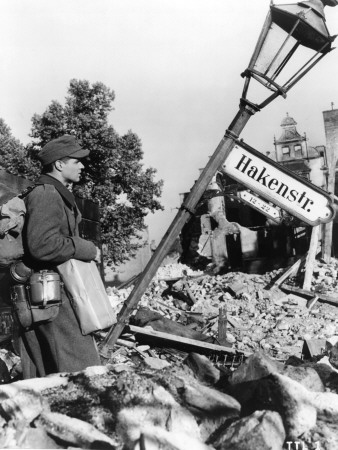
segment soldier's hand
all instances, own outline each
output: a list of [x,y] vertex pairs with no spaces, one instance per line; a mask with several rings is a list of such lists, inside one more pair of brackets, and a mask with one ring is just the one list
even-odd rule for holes
[[101,252],[100,248],[96,247],[97,252],[94,261],[98,263],[101,263]]

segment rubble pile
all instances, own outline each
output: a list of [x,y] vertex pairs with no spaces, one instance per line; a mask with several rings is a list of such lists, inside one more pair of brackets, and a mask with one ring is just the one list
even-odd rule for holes
[[199,271],[193,270],[188,266],[184,264],[180,263],[173,263],[163,266],[162,266],[158,269],[154,278],[158,280],[165,279],[172,279],[181,277],[186,276],[194,276],[203,275],[203,271]]
[[110,364],[89,368],[82,372],[51,375],[43,379],[24,380],[0,386],[0,448],[80,448],[129,450],[154,449],[185,450],[189,448],[196,450],[250,449],[277,450],[289,448],[287,442],[298,442],[306,448],[319,448],[325,450],[334,450],[338,448],[338,373],[327,365],[316,363],[278,363],[261,352],[255,352],[235,371],[225,374],[214,367],[207,357],[197,354],[190,354],[183,363],[156,370],[151,368],[144,362],[140,365]]
[[[0,392],[0,448],[83,448],[129,450],[157,449],[176,450],[271,449],[275,450],[299,448],[334,450],[338,448],[338,323],[337,306],[301,294],[302,273],[287,280],[299,293],[289,293],[276,283],[285,270],[277,270],[261,275],[236,272],[218,275],[189,271],[183,264],[160,268],[140,302],[129,322],[149,332],[173,333],[173,341],[150,340],[145,344],[131,325],[126,327],[103,366],[89,368],[81,372],[52,375],[42,379],[13,381],[20,375],[20,364],[16,355],[8,350],[0,351],[0,361],[5,365]],[[338,296],[337,277],[337,260],[327,265],[317,260],[311,290]],[[131,287],[124,289],[110,288],[108,293],[112,304],[118,313],[131,291]],[[220,310],[225,313],[226,335],[220,336]],[[182,337],[198,346],[200,351],[191,350]],[[104,336],[103,332],[96,335],[98,341]],[[207,344],[219,350],[212,351]]]
[[[139,307],[147,307],[174,321],[199,331],[213,338],[217,344],[219,309],[224,306],[227,311],[227,330],[226,337],[228,345],[240,352],[253,352],[261,349],[274,358],[285,361],[291,355],[301,357],[304,340],[319,339],[330,339],[338,334],[338,321],[337,306],[326,303],[318,302],[311,308],[307,308],[308,298],[303,296],[285,292],[281,289],[274,287],[273,281],[283,273],[283,268],[262,275],[239,273],[211,276],[192,272],[182,284],[182,276],[175,279],[170,276],[166,279],[156,276],[139,303]],[[312,286],[313,292],[337,293],[338,299],[337,259],[329,264],[316,262]],[[111,290],[110,297],[112,302],[117,309],[128,296],[133,288],[122,290]],[[179,269],[168,267],[167,274],[179,273]],[[300,276],[291,278],[290,284],[298,285]],[[193,300],[186,294],[187,286]]]
[[[314,264],[313,275],[311,285],[311,290],[316,293],[331,294],[338,293],[338,259],[332,259],[330,263],[326,263],[316,260],[315,259]],[[295,276],[290,279],[290,284],[298,285],[303,274],[301,270],[299,275]]]

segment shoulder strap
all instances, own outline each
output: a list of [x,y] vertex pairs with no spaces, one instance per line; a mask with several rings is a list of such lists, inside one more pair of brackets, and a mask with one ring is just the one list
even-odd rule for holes
[[40,183],[36,183],[34,184],[29,186],[16,196],[22,199],[26,197],[33,189],[39,185],[43,185]]

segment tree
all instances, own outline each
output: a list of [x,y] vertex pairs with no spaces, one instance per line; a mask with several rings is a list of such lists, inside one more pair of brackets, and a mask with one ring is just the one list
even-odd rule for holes
[[32,119],[31,137],[35,140],[29,145],[28,152],[33,161],[36,161],[37,152],[50,140],[65,134],[75,134],[81,146],[91,151],[83,178],[75,190],[78,195],[98,202],[100,206],[102,234],[106,260],[114,264],[122,263],[140,247],[140,232],[145,229],[144,219],[147,214],[163,208],[159,201],[163,182],[154,180],[156,170],[152,168],[144,168],[142,162],[143,154],[141,142],[137,135],[131,131],[121,137],[108,122],[108,116],[111,111],[115,95],[113,91],[100,82],[91,84],[85,80],[81,81],[73,79],[70,84],[64,106],[54,100],[42,115],[35,114]]
[[39,165],[30,159],[27,159],[27,152],[23,145],[12,135],[11,130],[6,124],[3,119],[0,119],[0,167],[15,175],[21,175],[31,179],[35,178],[39,172]]

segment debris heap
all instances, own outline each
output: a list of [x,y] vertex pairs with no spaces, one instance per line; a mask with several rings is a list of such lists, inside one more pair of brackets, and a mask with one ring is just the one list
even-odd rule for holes
[[149,367],[145,361],[140,364],[108,364],[104,366],[92,367],[77,373],[53,375],[45,378],[20,381],[0,387],[1,448],[82,448],[128,450],[154,449],[185,450],[189,448],[196,450],[250,449],[254,448],[280,450],[288,447],[287,442],[300,442],[307,448],[320,448],[326,450],[338,449],[338,372],[327,364],[290,361],[285,364],[277,362],[261,352],[255,352],[236,370],[227,374],[215,368],[207,357],[192,352],[182,364],[156,369]]
[[[192,272],[189,276],[184,275],[185,267],[169,267],[159,272],[139,303],[139,307],[147,307],[167,318],[204,333],[217,341],[219,310],[222,306],[227,310],[227,330],[226,335],[227,343],[240,352],[253,352],[262,349],[273,358],[285,361],[290,355],[301,357],[304,340],[320,339],[325,340],[338,335],[338,324],[337,305],[319,301],[310,308],[307,308],[309,297],[283,290],[283,285],[279,288],[274,288],[274,282],[283,272],[283,268],[262,275],[248,274],[238,272],[215,276]],[[338,263],[336,259],[330,264],[316,262],[312,285],[313,294],[320,293],[336,296],[338,306],[338,281],[337,277]],[[132,287],[124,290],[111,290],[110,297],[114,306],[120,305],[131,293]],[[296,277],[291,278],[289,282],[295,287],[301,281],[302,272]],[[187,288],[191,294],[187,296]]]
[[[285,271],[278,270],[262,275],[235,272],[219,275],[191,271],[182,265],[161,268],[147,290],[105,364],[81,372],[52,375],[43,379],[20,380],[20,362],[13,352],[3,349],[0,354],[3,384],[0,388],[0,448],[81,448],[129,450],[153,449],[184,450],[262,449],[315,448],[334,450],[338,449],[338,315],[337,260],[327,265],[317,260],[310,292],[302,291],[302,271],[282,285],[277,282]],[[109,289],[110,300],[118,312],[131,290],[131,286],[125,289]],[[96,335],[98,342],[105,336],[103,332]]]

